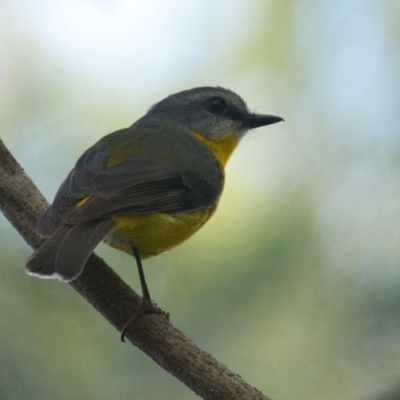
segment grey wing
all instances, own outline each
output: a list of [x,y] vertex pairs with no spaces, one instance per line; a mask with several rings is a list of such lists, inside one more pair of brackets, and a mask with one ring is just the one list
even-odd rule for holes
[[216,202],[221,192],[223,183],[223,176],[220,166],[211,154],[207,152],[189,162],[180,163],[177,159],[172,160],[170,164],[165,163],[161,166],[156,161],[137,157],[130,157],[111,167],[106,167],[110,156],[110,150],[106,148],[99,149],[93,148],[87,151],[79,160],[58,191],[52,204],[39,222],[37,229],[42,236],[49,236],[63,224],[73,225],[97,219],[103,219],[118,215],[125,215],[142,214],[151,212],[172,213],[177,213],[209,206]]

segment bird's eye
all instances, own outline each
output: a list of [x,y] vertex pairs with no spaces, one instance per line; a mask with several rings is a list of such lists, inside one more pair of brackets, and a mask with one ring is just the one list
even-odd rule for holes
[[210,111],[215,114],[222,114],[224,111],[226,107],[226,103],[224,99],[220,98],[214,98],[212,99],[211,99],[208,106]]

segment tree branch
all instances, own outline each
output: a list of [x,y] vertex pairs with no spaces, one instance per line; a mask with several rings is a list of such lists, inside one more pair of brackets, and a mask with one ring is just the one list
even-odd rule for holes
[[[197,394],[205,399],[243,400],[247,399],[268,400],[269,398],[243,380],[240,376],[230,370],[208,353],[197,347],[194,343],[162,316],[154,314],[142,316],[129,327],[125,338],[153,359],[159,365],[185,384]],[[36,248],[44,241],[35,232],[36,223],[48,205],[41,193],[19,165],[0,139],[0,208],[8,220],[32,248]],[[90,258],[81,276],[69,284],[81,295],[119,331],[138,308],[140,297],[99,257],[93,254]]]

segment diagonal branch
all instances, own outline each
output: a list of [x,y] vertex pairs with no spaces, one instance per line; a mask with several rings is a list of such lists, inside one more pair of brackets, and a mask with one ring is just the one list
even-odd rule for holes
[[[139,319],[129,327],[126,337],[131,343],[138,347],[163,368],[185,384],[197,394],[205,399],[244,399],[268,400],[269,398],[243,380],[240,376],[230,370],[208,353],[200,349],[194,343],[162,316],[151,314]],[[8,220],[32,248],[36,248],[44,241],[35,233],[35,224],[48,205],[41,193],[19,165],[0,139],[0,208]],[[93,254],[90,258],[81,276],[70,284],[81,295],[120,332],[126,320],[138,309],[140,297],[100,258]]]

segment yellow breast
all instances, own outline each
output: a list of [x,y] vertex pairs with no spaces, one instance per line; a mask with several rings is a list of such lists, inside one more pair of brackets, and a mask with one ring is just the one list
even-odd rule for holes
[[216,204],[215,206],[205,209],[172,215],[158,213],[135,216],[122,216],[112,218],[116,224],[115,229],[106,236],[104,242],[113,247],[126,252],[132,255],[132,247],[138,248],[143,259],[151,257],[168,250],[180,244],[191,236],[209,219],[216,209]]

